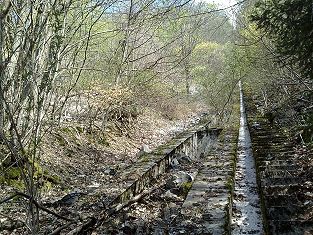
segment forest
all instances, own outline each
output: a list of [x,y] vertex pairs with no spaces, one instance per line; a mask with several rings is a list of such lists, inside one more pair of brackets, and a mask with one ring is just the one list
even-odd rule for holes
[[[239,100],[241,84],[246,104],[248,125],[251,130],[252,145],[260,139],[259,127],[263,122],[271,136],[268,141],[275,140],[276,129],[291,146],[289,153],[300,157],[297,177],[305,180],[300,185],[310,185],[297,190],[305,195],[300,203],[308,213],[301,224],[301,232],[273,232],[270,222],[264,228],[265,234],[310,234],[313,230],[313,159],[312,155],[313,139],[313,4],[308,0],[238,0],[226,5],[219,1],[167,0],[1,0],[0,8],[0,234],[208,234],[203,231],[189,233],[187,227],[176,231],[174,224],[183,224],[180,209],[193,186],[194,178],[192,173],[184,174],[185,180],[178,186],[179,194],[169,186],[169,178],[182,172],[201,172],[201,162],[185,152],[173,157],[166,152],[172,140],[185,139],[180,134],[202,125],[206,126],[206,134],[222,129],[223,146],[233,152],[240,151],[232,143],[238,140],[237,134],[227,134],[238,132],[241,104]],[[131,170],[140,163],[156,162],[151,155],[168,157],[171,171],[147,181],[141,170]],[[120,194],[133,178],[137,184],[140,178],[144,187],[138,194],[124,200]],[[235,188],[235,171],[224,183],[232,198]],[[257,145],[254,145],[256,175],[262,175],[259,167]],[[262,190],[262,180],[257,178],[261,200],[268,200]],[[213,234],[240,234],[226,228],[229,224],[222,222],[226,232]],[[236,155],[224,161],[233,163],[231,170],[236,170]],[[271,215],[265,215],[264,221],[272,221]],[[265,212],[268,204],[260,203]]]

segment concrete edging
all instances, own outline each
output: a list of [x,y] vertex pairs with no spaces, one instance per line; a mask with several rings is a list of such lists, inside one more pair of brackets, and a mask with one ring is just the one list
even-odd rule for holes
[[222,129],[216,128],[209,128],[207,123],[207,125],[197,127],[191,130],[181,133],[166,144],[162,145],[151,153],[141,156],[137,162],[128,170],[123,174],[125,179],[128,179],[127,185],[124,191],[117,196],[111,202],[111,207],[115,207],[116,205],[124,203],[141,193],[151,182],[162,174],[169,170],[171,162],[176,154],[184,154],[193,159],[195,159],[205,154],[211,146],[212,142],[216,140]]

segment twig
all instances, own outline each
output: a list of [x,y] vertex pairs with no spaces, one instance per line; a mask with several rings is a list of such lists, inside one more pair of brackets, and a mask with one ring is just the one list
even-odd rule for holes
[[17,192],[11,196],[6,198],[1,201],[0,200],[0,204],[4,203],[12,199],[17,196],[22,196],[27,199],[31,201],[35,206],[44,211],[55,216],[56,217],[64,220],[67,221],[75,222],[74,220],[67,218],[63,216],[59,215],[56,213],[41,205],[35,200],[30,196],[22,192]]
[[67,228],[75,222],[70,221],[72,222],[69,222],[66,224],[58,228],[48,235],[56,235],[60,234],[60,233],[63,229]]
[[81,225],[77,227],[73,230],[66,234],[67,235],[72,235],[79,234],[80,230],[81,231],[83,227],[83,225]]
[[92,217],[91,217],[89,221],[83,224],[71,231],[72,232],[67,233],[67,235],[82,234],[87,234],[87,232],[91,230],[98,221],[96,218]]
[[148,189],[139,194],[126,202],[116,205],[112,206],[104,212],[105,214],[103,217],[98,220],[96,225],[94,226],[96,227],[100,226],[110,217],[122,209],[131,205],[136,202],[137,202],[146,196],[152,193],[161,187],[161,185],[158,185],[150,189]]
[[15,197],[19,195],[16,193],[0,201],[0,204],[2,204],[9,201]]
[[[36,206],[37,207],[42,210],[50,214],[54,215],[54,216],[67,221],[76,222],[72,219],[70,219],[63,216],[59,215],[56,213],[41,205],[35,200],[31,200]],[[18,194],[19,194],[30,200],[31,198],[30,196],[21,192],[18,192]]]

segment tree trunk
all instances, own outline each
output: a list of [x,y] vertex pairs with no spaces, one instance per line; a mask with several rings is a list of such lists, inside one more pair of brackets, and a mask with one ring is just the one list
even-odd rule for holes
[[186,59],[184,67],[185,75],[185,80],[186,94],[189,95],[191,94],[190,88],[191,80],[191,75],[189,65],[190,63],[187,57],[186,56],[185,61]]

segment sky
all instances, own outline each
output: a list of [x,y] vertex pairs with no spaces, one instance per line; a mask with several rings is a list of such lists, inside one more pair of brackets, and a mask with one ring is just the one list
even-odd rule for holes
[[[203,2],[214,3],[220,6],[219,8],[226,8],[234,5],[238,2],[235,0],[195,0],[195,2]],[[230,8],[226,10],[226,12],[229,16],[230,21],[234,28],[235,26],[236,28],[236,20],[234,12],[235,12],[237,8],[231,9],[233,8]]]
[[231,6],[235,4],[236,4],[236,0],[196,0],[196,2],[204,2],[213,3],[223,6],[221,7],[226,7]]

